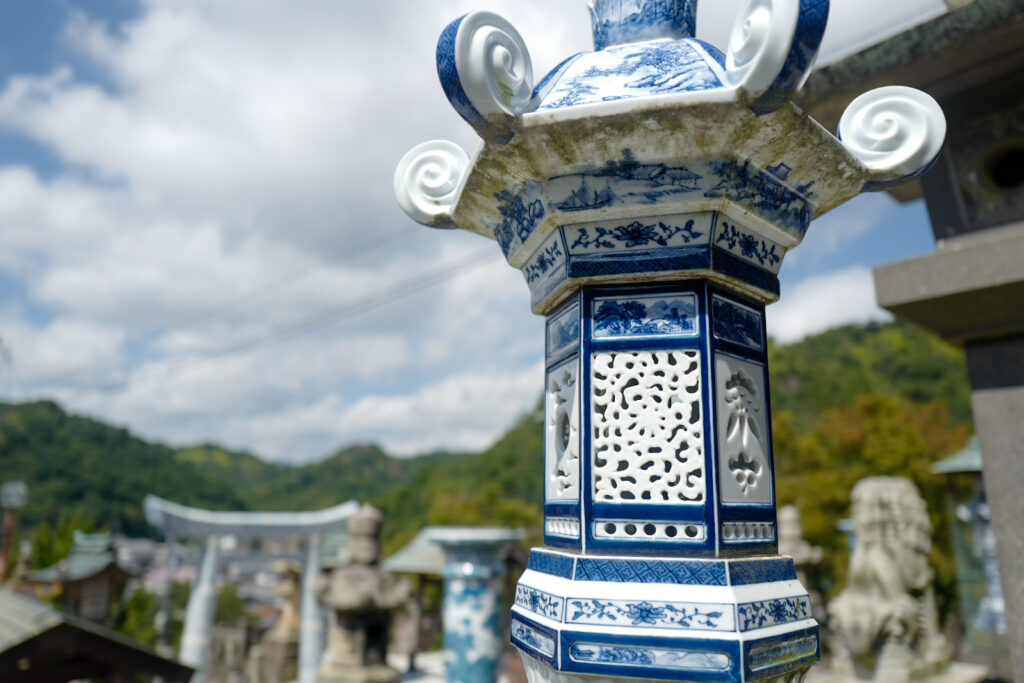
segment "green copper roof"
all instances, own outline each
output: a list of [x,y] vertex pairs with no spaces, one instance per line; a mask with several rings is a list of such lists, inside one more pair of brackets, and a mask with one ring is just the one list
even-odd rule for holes
[[122,574],[131,574],[125,568],[118,565],[116,555],[112,543],[112,535],[108,533],[88,534],[76,529],[73,533],[74,543],[69,556],[52,566],[29,573],[29,580],[37,582],[70,581],[84,580],[101,572],[113,564]]
[[933,465],[932,472],[936,474],[947,474],[969,472],[982,472],[982,456],[976,435],[970,439],[965,449]]

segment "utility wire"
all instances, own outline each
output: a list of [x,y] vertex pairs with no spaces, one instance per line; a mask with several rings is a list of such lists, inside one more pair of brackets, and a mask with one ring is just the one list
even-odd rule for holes
[[265,334],[203,353],[198,356],[171,365],[137,373],[123,381],[92,387],[94,391],[113,392],[155,381],[170,379],[186,372],[194,371],[210,361],[257,350],[315,331],[407,297],[450,280],[494,258],[498,255],[491,246],[453,264],[447,264],[400,281],[397,285],[372,295],[354,299],[323,309],[280,326]]
[[[252,301],[284,289],[309,277],[318,270],[314,268],[306,268],[281,279],[256,288],[220,303],[186,316],[169,326],[173,329],[189,327],[223,313],[239,308]],[[333,264],[345,263],[355,258],[408,237],[408,231],[398,230],[380,239],[371,240],[346,251],[343,258],[332,260]]]
[[[183,316],[176,321],[163,325],[165,330],[175,330],[186,329],[219,315],[242,307],[251,302],[287,288],[309,277],[318,270],[314,268],[307,268],[250,290],[235,297],[226,299],[209,307]],[[380,238],[368,241],[347,250],[339,258],[331,259],[330,264],[339,265],[353,260],[358,256],[375,251],[379,248],[407,238],[409,234],[407,230],[394,230]],[[52,385],[69,382],[82,374],[81,370],[73,371],[47,382]],[[119,366],[120,362],[113,362],[99,369],[100,372],[107,371],[114,372]]]

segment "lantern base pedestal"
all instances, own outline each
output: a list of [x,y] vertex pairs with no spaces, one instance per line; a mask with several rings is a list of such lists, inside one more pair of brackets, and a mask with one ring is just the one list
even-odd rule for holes
[[818,625],[811,616],[808,592],[798,581],[791,558],[775,556],[734,559],[672,559],[579,555],[534,548],[528,568],[519,581],[512,613],[511,640],[524,654],[531,683],[570,683],[584,674],[591,683],[594,677],[714,682],[769,681],[799,681],[819,658]]

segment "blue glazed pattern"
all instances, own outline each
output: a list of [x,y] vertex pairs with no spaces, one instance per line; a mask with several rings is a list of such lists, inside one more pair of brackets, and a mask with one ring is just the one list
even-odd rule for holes
[[611,45],[668,37],[692,37],[695,33],[696,15],[698,0],[596,0],[591,10],[595,50],[601,50]]
[[572,578],[574,562],[574,558],[569,556],[547,553],[535,549],[531,551],[528,563],[528,569],[551,575],[566,578]]
[[685,167],[670,167],[662,163],[642,163],[637,161],[632,151],[625,149],[621,159],[607,161],[603,167],[590,174],[573,174],[553,177],[551,181],[553,207],[563,211],[572,212],[632,203],[653,204],[672,196],[700,192],[702,176]]
[[[798,238],[804,235],[814,213],[811,204],[813,182],[789,188],[775,175],[755,169],[749,161],[719,160],[682,166],[638,162],[631,150],[625,149],[620,159],[606,162],[602,167],[591,172],[560,175],[547,180],[549,195],[548,208],[535,205],[538,194],[535,187],[519,193],[519,205],[515,205],[516,193],[504,193],[498,197],[503,203],[500,210],[505,220],[493,230],[503,249],[517,236],[525,240],[548,211],[577,212],[620,206],[644,206],[697,198],[726,199],[739,203],[764,219]],[[770,168],[777,169],[785,165],[780,163]],[[655,231],[647,231],[648,240]]]
[[516,589],[515,603],[536,614],[555,620],[562,620],[563,599],[530,587],[519,584]]
[[497,659],[501,652],[501,613],[500,582],[454,579],[445,581],[445,593],[443,610],[444,642],[448,680],[464,683],[485,683],[495,680]]
[[801,0],[797,26],[794,38],[781,71],[772,85],[751,108],[759,115],[772,112],[782,107],[802,85],[812,67],[823,37],[829,13],[829,0]]
[[734,160],[717,160],[709,163],[713,174],[718,180],[717,184],[703,193],[708,198],[723,198],[749,205],[772,223],[804,235],[814,212],[806,200],[812,196],[811,189],[815,181],[789,189],[769,174],[759,172],[752,167],[750,160],[744,160],[742,164]]
[[808,596],[796,596],[798,597],[783,598],[747,603],[738,605],[738,627],[740,631],[748,631],[812,618],[810,601]]
[[691,336],[697,334],[697,302],[695,294],[684,294],[672,297],[638,297],[634,299],[596,299],[593,304],[593,337],[598,338],[633,336],[666,335],[682,335]]
[[568,653],[573,661],[625,665],[637,667],[656,667],[669,669],[699,671],[724,671],[730,667],[731,659],[726,653],[639,646],[617,646],[592,643],[574,643]]
[[506,190],[496,193],[495,198],[502,202],[498,208],[503,220],[493,230],[495,237],[507,257],[514,243],[522,244],[533,232],[546,215],[544,204],[539,197],[539,184],[535,182],[518,192]]
[[779,581],[797,580],[796,574],[792,559],[788,558],[776,558],[778,559],[734,561],[729,564],[729,576],[731,585],[747,585]]
[[629,626],[732,631],[732,608],[727,605],[707,605],[680,603],[583,599],[569,599],[566,621],[570,623]]
[[671,583],[689,585],[726,585],[726,571],[724,562],[714,561],[678,561],[599,559],[579,558],[574,579],[582,581],[604,581],[626,583]]
[[757,312],[714,295],[712,302],[712,317],[713,333],[716,338],[735,343],[757,350],[763,350],[763,328],[761,315]]
[[723,83],[706,61],[702,52],[689,41],[682,40],[673,42],[641,43],[609,48],[603,51],[582,56],[567,68],[564,74],[538,106],[538,110],[549,110],[618,100],[721,88]]
[[581,228],[576,231],[576,238],[570,246],[571,250],[579,249],[589,251],[612,250],[625,248],[685,245],[702,237],[703,233],[694,229],[695,220],[691,219],[681,226],[661,221],[651,223],[636,221],[611,228],[597,226],[593,228],[594,234],[590,235],[590,228]]
[[754,264],[762,267],[774,273],[778,271],[784,252],[780,246],[739,227],[734,223],[723,218],[719,222],[718,234],[714,242],[714,246],[725,249],[738,256]]
[[580,331],[579,308],[575,305],[548,320],[547,328],[547,339],[546,349],[549,361],[554,359],[561,351],[578,343]]
[[510,630],[513,638],[523,644],[549,657],[553,656],[555,652],[555,642],[553,638],[546,634],[514,618],[511,621],[511,626]]
[[528,284],[532,284],[541,279],[553,271],[555,266],[563,262],[566,256],[560,235],[557,231],[553,237],[543,244],[522,270]]
[[463,21],[469,15],[465,15],[447,25],[439,38],[436,51],[436,61],[438,74],[444,93],[457,113],[482,136],[501,142],[507,141],[511,137],[511,133],[501,131],[487,121],[471,102],[463,87],[457,70],[455,48],[457,35]]

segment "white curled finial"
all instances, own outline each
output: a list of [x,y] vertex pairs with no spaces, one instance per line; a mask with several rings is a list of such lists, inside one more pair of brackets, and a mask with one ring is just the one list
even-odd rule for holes
[[856,98],[847,108],[841,118],[839,126],[839,136],[846,149],[860,160],[873,174],[884,180],[895,180],[915,175],[927,168],[940,152],[946,134],[946,121],[940,106],[932,97],[917,89],[900,86],[888,86],[869,91]]
[[747,0],[736,20],[728,45],[726,63],[727,72],[726,79],[729,85],[741,88],[756,97],[769,89],[783,71],[797,29],[800,11],[800,0]]
[[531,59],[524,41],[516,29],[505,19],[494,13],[482,11],[469,14],[462,21],[456,37],[455,52],[456,65],[464,92],[481,115],[517,116],[526,110],[530,102],[533,89],[533,72]]
[[446,140],[433,140],[413,147],[399,162],[394,175],[394,191],[401,208],[412,218],[421,224],[448,227],[457,195],[469,161],[467,154],[459,145]]

